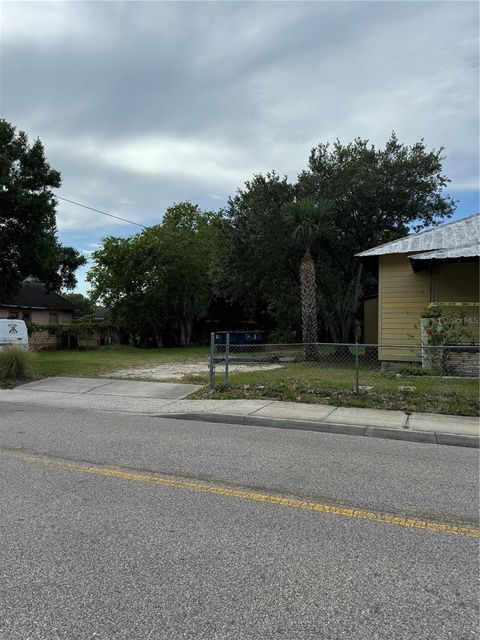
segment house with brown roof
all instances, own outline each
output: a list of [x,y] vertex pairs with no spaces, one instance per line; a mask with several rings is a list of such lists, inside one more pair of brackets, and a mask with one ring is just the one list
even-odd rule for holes
[[[372,248],[357,254],[359,258],[378,270],[378,296],[365,300],[364,335],[381,345],[397,345],[401,347],[421,342],[420,328],[422,311],[433,305],[438,305],[448,313],[461,313],[472,342],[479,343],[479,267],[480,245],[480,213],[452,222]],[[407,348],[389,349],[379,348],[379,359],[386,361],[413,361],[419,359],[418,352]]]
[[20,290],[8,303],[0,301],[0,319],[18,319],[35,324],[52,325],[52,329],[35,332],[31,338],[31,344],[45,348],[57,348],[65,345],[55,329],[56,325],[73,323],[75,307],[71,302],[57,293],[48,291],[43,285],[34,282],[26,281]]

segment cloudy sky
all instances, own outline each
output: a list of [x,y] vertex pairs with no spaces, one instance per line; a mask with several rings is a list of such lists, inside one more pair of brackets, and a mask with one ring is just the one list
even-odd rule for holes
[[[393,129],[408,144],[423,137],[429,147],[445,147],[447,173],[451,179],[450,194],[459,200],[457,218],[478,211],[478,6],[476,2],[170,2],[3,2],[1,12],[0,115],[44,143],[50,164],[62,172],[63,184],[57,194],[147,225],[159,222],[167,205],[188,198],[206,208],[218,208],[252,174],[273,169],[292,178],[306,166],[309,150],[320,141],[351,140],[358,135],[382,146]],[[88,253],[108,234],[131,235],[137,228],[60,201],[58,219],[60,239]],[[84,270],[79,272],[79,290],[85,290]]]

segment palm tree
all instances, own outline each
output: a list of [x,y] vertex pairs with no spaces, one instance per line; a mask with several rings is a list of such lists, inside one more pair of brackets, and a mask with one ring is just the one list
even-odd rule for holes
[[293,228],[293,239],[304,251],[300,266],[300,277],[302,316],[302,335],[305,346],[305,360],[314,360],[318,358],[318,354],[316,345],[317,339],[317,310],[315,265],[312,255],[312,245],[320,239],[327,222],[328,216],[332,209],[332,203],[327,200],[316,200],[310,197],[304,197],[289,203],[285,208],[285,217],[287,221]]

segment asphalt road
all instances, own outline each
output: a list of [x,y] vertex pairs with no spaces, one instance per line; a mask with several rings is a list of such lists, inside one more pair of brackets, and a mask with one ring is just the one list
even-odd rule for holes
[[0,407],[0,638],[9,640],[98,639],[106,640],[191,639],[410,639],[477,638],[478,629],[478,450],[266,428],[187,422],[122,414],[65,410],[7,404]]

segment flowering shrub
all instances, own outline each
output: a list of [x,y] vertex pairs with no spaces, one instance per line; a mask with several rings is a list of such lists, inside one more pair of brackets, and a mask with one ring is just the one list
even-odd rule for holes
[[465,337],[471,337],[465,326],[465,314],[445,314],[440,305],[433,305],[425,310],[421,313],[422,323],[422,332],[426,337],[426,344],[430,346],[455,345],[463,343]]

